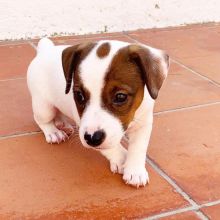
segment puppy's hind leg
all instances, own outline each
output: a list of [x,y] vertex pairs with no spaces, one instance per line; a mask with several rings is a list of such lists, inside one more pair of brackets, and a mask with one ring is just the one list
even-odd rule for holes
[[58,111],[54,120],[55,124],[55,126],[59,129],[63,131],[69,136],[71,136],[77,128],[76,124],[60,112]]
[[34,118],[36,122],[43,132],[45,136],[47,142],[52,144],[53,143],[59,143],[68,139],[68,135],[63,131],[58,129],[55,125],[54,123],[54,119],[56,115],[56,108],[50,104],[46,101],[32,98],[32,105],[34,114]]

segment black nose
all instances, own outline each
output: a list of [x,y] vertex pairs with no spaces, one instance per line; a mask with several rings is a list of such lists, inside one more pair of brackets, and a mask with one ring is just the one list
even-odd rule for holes
[[88,134],[87,132],[84,134],[84,138],[88,145],[92,146],[93,147],[99,146],[104,140],[105,138],[105,132],[103,130],[99,130],[97,131],[92,135]]

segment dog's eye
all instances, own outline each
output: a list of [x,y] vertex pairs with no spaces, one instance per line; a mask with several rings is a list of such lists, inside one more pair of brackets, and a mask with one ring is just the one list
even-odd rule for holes
[[121,105],[125,103],[126,103],[128,97],[127,94],[121,93],[117,93],[114,98],[113,103],[117,105]]
[[85,98],[82,92],[80,91],[75,91],[74,94],[76,101],[80,104],[84,104],[85,102]]

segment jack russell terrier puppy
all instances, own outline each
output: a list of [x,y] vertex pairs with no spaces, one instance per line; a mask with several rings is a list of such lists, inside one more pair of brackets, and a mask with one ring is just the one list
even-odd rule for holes
[[[162,51],[148,46],[112,40],[106,40],[88,43],[84,43],[72,46],[66,45],[55,46],[51,40],[44,38],[40,40],[37,49],[37,54],[29,66],[27,76],[27,82],[32,98],[32,103],[34,118],[36,122],[43,132],[48,143],[59,143],[66,140],[68,137],[67,129],[73,131],[72,125],[63,116],[67,116],[75,121],[79,128],[79,133],[80,139],[84,147],[96,149],[100,151],[110,162],[110,168],[113,173],[118,173],[123,174],[123,178],[126,183],[135,186],[143,186],[150,181],[145,166],[146,153],[152,129],[154,102],[163,83],[168,73],[169,61],[169,56]],[[121,144],[121,140],[125,133],[128,138],[128,151]]]

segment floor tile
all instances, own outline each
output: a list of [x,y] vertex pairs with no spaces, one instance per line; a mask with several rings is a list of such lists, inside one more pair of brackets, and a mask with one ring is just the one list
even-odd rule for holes
[[27,87],[26,83],[26,79],[22,79],[18,80],[12,80],[4,81],[0,82],[0,95],[1,93],[0,104],[1,108],[0,109],[0,136],[15,134],[39,130],[35,123],[33,119],[33,115],[31,105],[31,99]]
[[135,39],[143,43],[166,50],[172,58],[177,60],[185,65],[219,83],[220,83],[220,79],[218,70],[220,67],[219,61],[220,57],[219,53],[220,47],[220,26],[218,25],[213,27],[205,26],[200,28],[194,29],[185,29],[185,28],[173,30],[161,31],[146,33],[131,33],[130,36]]
[[162,220],[198,220],[200,219],[194,212],[190,211],[191,212],[186,212],[178,214],[163,218],[160,219]]
[[13,216],[24,219],[109,219],[136,218],[145,217],[163,211],[188,206],[187,202],[164,180],[150,168],[148,168],[150,174],[151,182],[149,186],[137,189],[127,185],[123,182],[121,176],[110,172],[109,165],[105,158],[97,152],[83,148],[76,137],[65,143],[58,145],[50,145],[46,143],[42,134],[0,140],[0,166],[1,170],[0,181],[0,218]]
[[[200,74],[207,77],[212,80],[219,84],[220,87],[220,76],[219,72],[220,66],[220,56],[219,52],[217,53],[213,53],[212,55],[206,56],[189,58],[185,58],[181,59],[181,62],[188,67],[194,70]],[[218,44],[220,44],[220,39],[219,42]]]
[[35,55],[35,50],[28,44],[19,44],[21,45],[16,45],[0,46],[0,61],[1,59],[0,66],[0,80],[4,79],[8,79],[24,77],[26,76],[27,68],[29,64]]
[[220,127],[220,104],[212,106],[163,114],[159,115],[154,118],[154,126],[149,153],[150,157],[172,178],[195,200],[199,203],[202,203],[215,200],[220,199],[220,190],[219,186],[220,182],[220,138],[219,133]]
[[201,209],[204,214],[210,218],[208,219],[214,220],[218,220],[220,216],[220,205],[213,205],[215,206],[205,207]]
[[164,31],[160,31],[143,33],[132,33],[128,35],[138,41],[152,46],[160,48],[167,51],[173,58],[180,58],[193,57],[198,56],[196,57],[206,56],[211,54],[217,51],[219,46],[215,44],[218,43],[219,45],[220,32],[220,25],[211,28],[207,26],[201,27],[195,30],[195,29],[182,28],[178,29]]
[[172,62],[171,63],[169,73],[164,85],[161,90],[159,95],[158,100],[156,100],[155,112],[179,108],[201,104],[204,104],[213,102],[220,101],[220,87],[216,86],[208,81],[207,81],[202,78]]
[[[152,169],[148,167],[150,175],[150,185],[144,188],[136,189],[124,184],[120,175],[114,175],[110,172],[108,162],[96,152],[84,149],[77,137],[61,145],[47,145],[42,134],[0,139],[0,208],[0,219],[36,219],[40,220],[55,219],[130,219],[146,217],[189,205],[175,190]],[[149,157],[163,170],[192,198],[200,204],[213,201],[220,200],[220,148],[219,128],[220,122],[220,105],[216,104],[211,106],[156,115],[154,119],[154,127],[149,150]],[[61,37],[52,38],[56,44],[76,44],[81,42],[105,39],[112,39],[133,42],[132,38],[155,47],[167,50],[172,58],[220,84],[219,68],[220,32],[220,25],[198,25],[159,30],[142,30],[127,33],[131,38],[122,33]],[[25,77],[28,64],[35,55],[35,51],[26,41],[16,42],[0,42],[0,107],[0,136],[15,134],[39,130],[34,122],[31,107],[31,100],[26,85],[26,79],[14,80],[12,79]],[[179,65],[172,63],[168,78],[161,91],[155,107],[155,112],[220,101],[220,92],[218,87],[187,70]],[[220,205],[202,208],[203,213],[211,219],[218,219],[220,215]],[[162,219],[198,219],[197,215],[193,212],[187,212]],[[39,41],[34,38],[33,43]]]
[[136,40],[147,45],[161,49],[162,49],[168,52],[168,54],[174,58],[186,57],[190,57],[196,55],[198,55],[198,49],[196,52],[194,49],[194,44],[193,37],[194,31],[190,30],[185,30],[179,29],[181,30],[165,31],[149,33],[137,33],[129,34],[129,37],[130,36]]

